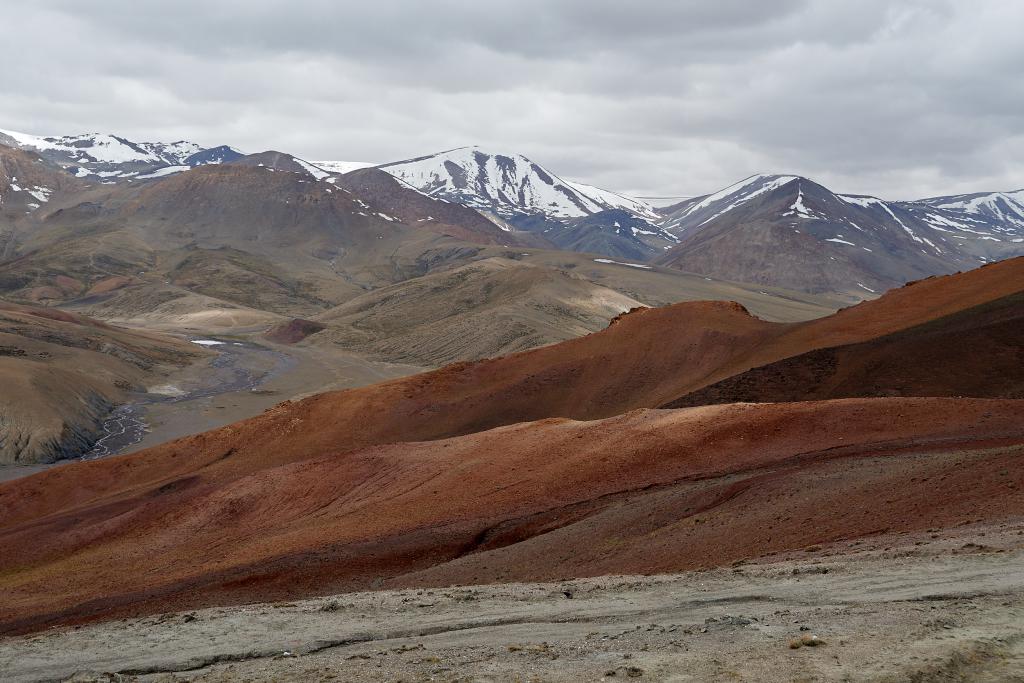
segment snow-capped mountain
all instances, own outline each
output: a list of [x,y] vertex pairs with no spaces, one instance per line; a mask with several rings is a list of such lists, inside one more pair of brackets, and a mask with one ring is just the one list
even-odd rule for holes
[[808,179],[790,175],[755,175],[711,195],[692,199],[664,209],[660,226],[681,240],[658,260],[663,264],[725,278],[757,282],[806,290],[873,293],[920,277],[974,267],[980,264],[1024,253],[1024,192],[979,194],[904,202],[885,201],[874,197],[838,194]]
[[661,227],[680,237],[693,229],[698,228],[758,197],[794,180],[797,176],[775,175],[756,175],[745,179],[712,194],[687,200],[659,210],[665,217],[660,222]]
[[34,151],[47,160],[57,164],[80,177],[123,178],[151,174],[161,169],[171,167],[191,167],[212,163],[220,163],[240,157],[242,153],[226,145],[206,149],[192,142],[182,141],[168,143],[158,142],[134,142],[120,136],[96,133],[62,136],[40,136],[0,129],[0,144]]
[[591,215],[607,209],[622,209],[651,221],[658,217],[653,208],[641,201],[587,185],[565,181],[522,155],[490,153],[478,147],[464,147],[422,157],[381,165],[380,168],[428,195],[494,214],[514,225],[528,229],[547,228],[551,226],[536,222],[537,218],[559,221]]

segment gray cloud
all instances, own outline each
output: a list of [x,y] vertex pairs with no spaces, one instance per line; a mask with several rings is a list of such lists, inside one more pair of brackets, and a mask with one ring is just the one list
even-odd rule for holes
[[646,194],[690,194],[710,191],[755,172],[797,172],[840,190],[900,198],[982,189],[1013,189],[1024,185],[1024,41],[1019,40],[1024,4],[1011,0],[861,0],[779,0],[771,3],[742,0],[578,0],[343,2],[324,0],[178,0],[173,3],[45,1],[5,6],[0,92],[0,127],[47,134],[101,130],[139,139],[192,139],[203,144],[231,144],[251,152],[274,147],[308,158],[388,161],[468,144],[523,153],[567,177],[622,191]]

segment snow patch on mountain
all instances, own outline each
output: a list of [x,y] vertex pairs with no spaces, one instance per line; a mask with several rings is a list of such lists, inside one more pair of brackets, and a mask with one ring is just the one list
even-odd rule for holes
[[802,218],[818,218],[803,202],[803,196],[802,187],[798,187],[798,194],[796,199],[787,212],[783,213],[783,216],[795,215]]
[[136,178],[143,179],[147,179],[163,177],[165,176],[190,170],[191,166],[179,165],[178,165],[161,168],[151,173],[139,175]]
[[562,181],[570,187],[598,203],[603,204],[604,208],[618,208],[653,221],[658,218],[657,212],[648,204],[640,200],[590,185],[572,181]]

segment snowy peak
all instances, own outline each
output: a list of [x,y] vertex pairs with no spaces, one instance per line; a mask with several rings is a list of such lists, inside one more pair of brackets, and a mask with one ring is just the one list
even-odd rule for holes
[[206,149],[189,141],[165,142],[135,142],[116,135],[96,133],[62,136],[40,136],[0,129],[0,144],[33,151],[81,177],[94,176],[101,178],[128,178],[141,175],[150,175],[163,168],[220,163],[241,156],[241,152],[225,146]]
[[947,218],[954,217],[965,223],[988,222],[998,222],[1007,224],[1016,228],[1024,228],[1024,189],[1011,192],[978,193],[925,199],[915,203],[941,210]]
[[693,229],[705,225],[758,198],[799,179],[797,176],[783,175],[762,175],[748,177],[715,193],[686,202],[662,220],[662,227],[676,235],[680,235]]
[[656,216],[652,208],[640,201],[587,185],[566,181],[522,155],[487,152],[478,147],[464,147],[436,154],[383,165],[380,168],[428,195],[495,214],[512,222],[525,217],[541,216],[555,220],[582,217],[608,209],[623,209],[651,219]]

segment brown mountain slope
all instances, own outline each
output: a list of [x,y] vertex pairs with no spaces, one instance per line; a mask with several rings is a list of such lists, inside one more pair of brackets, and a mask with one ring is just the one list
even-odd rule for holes
[[37,153],[10,147],[0,144],[0,221],[10,221],[23,219],[26,214],[30,214],[44,207],[51,199],[58,200],[64,195],[84,190],[87,184],[53,164],[43,160]]
[[101,422],[113,405],[122,401],[128,391],[154,384],[169,369],[197,359],[203,352],[194,346],[174,339],[122,329],[59,310],[23,306],[0,301],[0,376],[4,388],[0,395],[0,462],[48,462],[79,453],[96,439]]
[[[58,303],[72,299],[110,276],[135,277],[142,273],[157,281],[180,279],[190,290],[247,305],[259,304],[280,313],[312,314],[367,290],[418,275],[457,259],[470,258],[495,239],[496,227],[472,212],[450,217],[457,238],[426,228],[410,208],[405,221],[370,209],[370,205],[351,192],[301,172],[239,163],[205,166],[151,180],[99,187],[48,205],[31,229],[18,234],[17,256],[0,265],[0,286],[9,296]],[[71,277],[83,284],[79,292],[63,293],[53,287],[56,277]],[[424,211],[445,210],[442,202],[417,195]],[[178,267],[201,273],[201,277],[175,272]],[[31,295],[46,287],[48,296]]]
[[532,250],[529,254],[507,251],[501,256],[478,259],[464,266],[434,272],[366,293],[314,317],[329,329],[309,338],[309,345],[336,344],[358,353],[367,353],[384,360],[427,366],[498,356],[573,338],[606,327],[611,318],[632,308],[686,300],[735,299],[762,316],[782,316],[786,319],[807,319],[829,313],[822,302],[793,298],[781,291],[766,292],[733,283],[709,281],[702,277],[673,272],[651,272],[614,264],[598,263],[579,254],[567,259],[564,253]]
[[383,446],[271,467],[239,477],[231,473],[241,455],[229,451],[187,477],[123,489],[122,477],[147,459],[131,457],[75,465],[0,487],[0,503],[7,512],[26,503],[41,479],[68,476],[105,487],[107,495],[92,502],[0,528],[0,585],[7,597],[0,609],[0,631],[28,629],[80,618],[151,612],[197,605],[287,598],[357,588],[541,579],[608,573],[669,571],[723,563],[776,551],[855,538],[884,530],[911,531],[975,520],[1000,521],[1018,515],[1024,504],[1024,472],[1013,465],[1024,452],[1022,402],[942,399],[872,399],[820,403],[722,406],[669,411],[638,411],[596,422],[544,420],[437,442]]
[[263,167],[275,170],[296,173],[305,176],[310,174],[306,167],[299,163],[292,155],[274,150],[265,151],[246,155],[228,162],[227,165],[254,167]]
[[877,396],[968,396],[998,398],[1024,398],[1024,291],[864,343],[819,349],[764,365],[704,387],[668,403],[663,407],[674,408],[720,403],[798,401]]
[[605,327],[610,319],[642,303],[562,271],[523,264],[509,259],[492,258],[372,291],[319,315],[316,320],[329,326],[312,340],[316,344],[332,343],[390,361],[435,366],[458,360],[471,360],[502,355],[577,337]]

